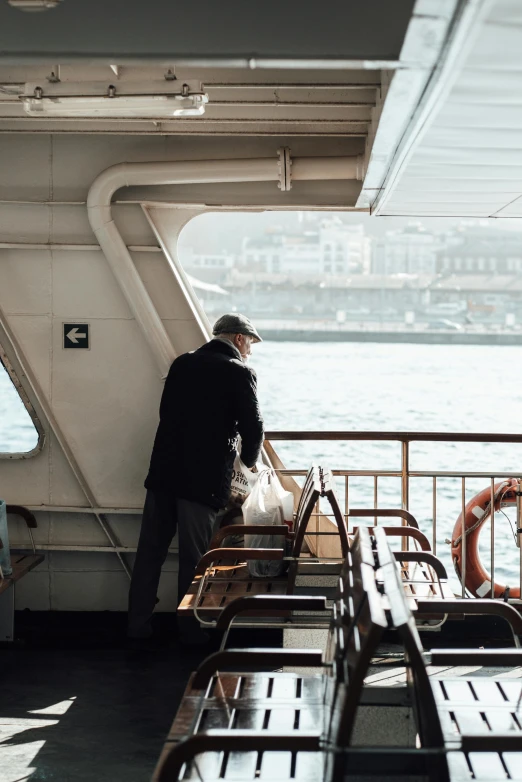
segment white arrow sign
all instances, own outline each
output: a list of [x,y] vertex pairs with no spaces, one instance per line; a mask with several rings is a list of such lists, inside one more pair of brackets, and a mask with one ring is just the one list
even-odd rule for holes
[[69,340],[75,344],[77,344],[79,339],[83,339],[87,338],[87,334],[85,333],[79,333],[78,327],[77,329],[76,327],[72,329],[66,335]]

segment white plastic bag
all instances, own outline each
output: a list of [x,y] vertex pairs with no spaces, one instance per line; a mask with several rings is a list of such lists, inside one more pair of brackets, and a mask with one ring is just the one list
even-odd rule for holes
[[260,466],[263,470],[263,465],[257,465],[258,473],[253,473],[249,468],[245,466],[238,453],[236,455],[233,468],[231,484],[231,494],[234,499],[244,500],[250,493],[252,489],[258,480],[260,472]]
[[[293,495],[284,490],[275,474],[272,470],[264,470],[260,475],[251,492],[243,504],[243,517],[246,525],[282,525],[286,522],[291,524],[293,515]],[[258,577],[274,577],[284,572],[286,568],[286,563],[278,560],[250,560],[248,564],[249,574]],[[285,548],[285,537],[275,535],[255,535],[245,535],[245,548]]]

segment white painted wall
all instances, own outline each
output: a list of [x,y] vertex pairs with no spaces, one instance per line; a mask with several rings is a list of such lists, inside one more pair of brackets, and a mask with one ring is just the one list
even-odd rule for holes
[[[106,514],[120,545],[132,548],[137,544],[145,478],[157,421],[162,384],[152,356],[102,253],[95,249],[34,249],[0,249],[0,307],[7,331],[0,328],[0,340],[40,417],[47,436],[43,450],[31,459],[0,458],[0,496],[9,503],[40,507],[35,543],[50,546],[106,546],[107,538],[92,514],[49,511],[46,506],[87,507],[86,496],[43,412],[49,409],[98,506],[136,510],[127,514]],[[282,140],[266,138],[226,139],[132,136],[19,134],[0,136],[0,243],[96,244],[87,218],[85,202],[89,187],[99,173],[116,162],[131,161],[273,156]],[[170,257],[176,257],[176,233],[190,216],[205,210],[204,203],[293,205],[314,204],[354,205],[361,183],[341,182],[301,182],[289,193],[280,193],[275,184],[177,187],[119,191],[112,213],[127,245],[158,245],[158,241],[139,201],[145,198],[204,204],[190,212],[152,208],[149,213],[158,233],[164,234]],[[114,553],[47,551],[45,562],[17,585],[16,607],[38,610],[126,610],[128,579]],[[182,293],[171,263],[162,252],[131,252],[134,261],[178,354],[197,347],[205,337]],[[355,154],[361,151],[362,139],[327,140],[328,149],[316,147],[313,139],[302,139],[291,145],[294,154]],[[62,350],[62,322],[89,322],[91,329],[91,350]],[[175,610],[177,561],[174,555],[168,560],[160,589],[160,610]],[[10,517],[11,544],[28,544],[28,534],[21,520]]]

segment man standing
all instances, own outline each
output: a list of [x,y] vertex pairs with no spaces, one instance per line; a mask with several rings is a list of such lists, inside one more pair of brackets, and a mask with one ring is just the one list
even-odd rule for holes
[[160,419],[145,485],[147,492],[140,536],[130,588],[128,635],[134,639],[146,639],[152,635],[151,619],[155,604],[161,571],[174,535],[178,531],[179,552],[178,601],[186,594],[192,582],[195,568],[211,540],[217,512],[228,502],[238,434],[242,439],[241,458],[246,466],[254,469],[263,442],[263,423],[257,399],[255,372],[246,365],[253,343],[262,341],[253,325],[245,316],[231,313],[223,316],[214,324],[214,338],[196,351],[179,356],[172,364],[166,380],[160,407]]

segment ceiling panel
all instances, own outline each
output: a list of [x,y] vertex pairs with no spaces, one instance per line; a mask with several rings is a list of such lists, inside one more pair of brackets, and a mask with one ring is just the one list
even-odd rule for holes
[[246,2],[242,0],[79,0],[63,0],[57,8],[38,14],[28,14],[9,6],[7,2],[0,3],[0,59],[31,62],[46,56],[54,62],[69,61],[76,58],[103,59],[108,62],[145,59],[170,61],[181,58],[187,61],[219,59],[230,62],[241,60],[252,63],[252,67],[267,58],[284,60],[379,59],[397,59],[415,0],[321,0],[267,0]]
[[440,79],[446,79],[447,89],[440,85],[440,98],[411,141],[411,146],[404,155],[402,166],[382,197],[380,214],[498,216],[517,216],[522,213],[522,95],[520,88],[522,74],[522,8],[509,0],[499,0],[491,3],[476,3],[477,21],[468,38],[469,51],[461,57],[455,53],[453,73],[448,67]]

